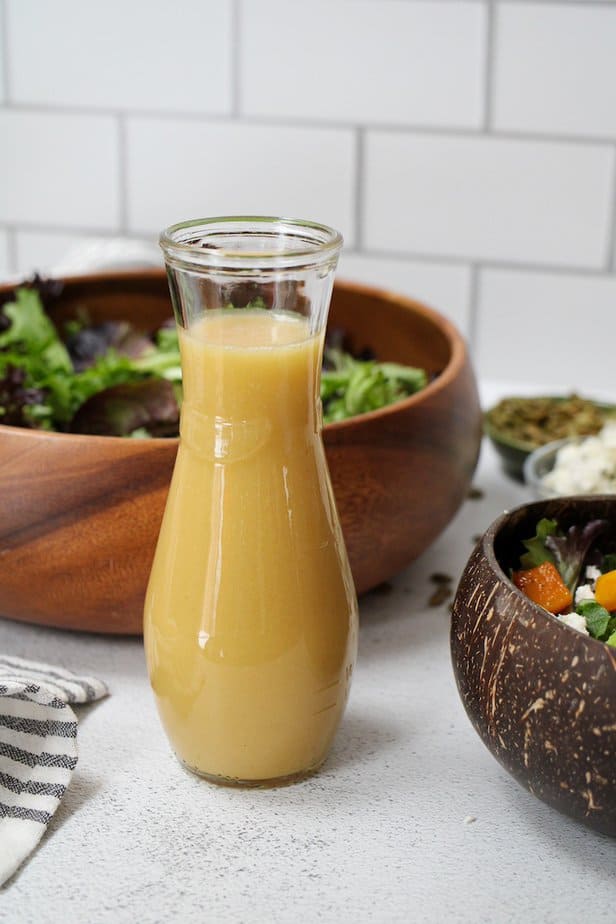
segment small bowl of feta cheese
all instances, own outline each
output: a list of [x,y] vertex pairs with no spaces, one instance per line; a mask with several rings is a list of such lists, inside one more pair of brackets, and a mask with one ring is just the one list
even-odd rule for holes
[[597,435],[580,438],[572,438],[555,441],[538,448],[528,456],[524,464],[524,480],[538,499],[575,495],[616,494],[616,421],[608,421]]

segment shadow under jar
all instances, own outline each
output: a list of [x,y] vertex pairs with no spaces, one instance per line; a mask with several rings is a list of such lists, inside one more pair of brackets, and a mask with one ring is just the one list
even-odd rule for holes
[[241,785],[272,785],[292,781],[316,770],[326,756],[345,707],[357,648],[357,603],[324,454],[319,389],[324,330],[341,239],[335,231],[316,224],[269,218],[205,219],[174,226],[161,236],[180,341],[184,387],[179,448],[146,597],[144,629],[148,669],[163,724],[180,762],[211,781]]

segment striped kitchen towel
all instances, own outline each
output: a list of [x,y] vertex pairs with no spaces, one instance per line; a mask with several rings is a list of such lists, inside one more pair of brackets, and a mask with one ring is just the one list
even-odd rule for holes
[[0,656],[0,885],[8,879],[37,845],[66,790],[77,762],[77,718],[69,704],[81,704],[91,702],[105,696],[108,692],[104,683],[91,677],[77,675],[68,670],[14,657]]

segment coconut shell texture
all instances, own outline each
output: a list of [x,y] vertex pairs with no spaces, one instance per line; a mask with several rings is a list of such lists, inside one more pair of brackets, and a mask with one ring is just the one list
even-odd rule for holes
[[616,497],[562,499],[525,505],[499,518],[478,542],[460,581],[453,607],[451,634],[452,661],[460,695],[471,722],[492,754],[531,793],[564,813],[607,835],[616,836],[616,650],[568,627],[524,596],[505,575],[521,552],[520,539],[533,535],[537,521],[545,516],[556,519],[563,528],[603,516],[616,525]]

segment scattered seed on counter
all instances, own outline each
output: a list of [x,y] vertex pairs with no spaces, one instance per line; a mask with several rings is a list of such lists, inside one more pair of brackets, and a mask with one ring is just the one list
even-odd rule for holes
[[475,486],[471,486],[466,497],[471,500],[480,500],[484,498],[484,492],[479,488]]
[[439,606],[446,602],[452,594],[452,590],[450,586],[445,584],[440,584],[429,598],[428,601],[428,606],[433,607]]
[[389,582],[385,581],[378,585],[373,588],[371,592],[372,594],[382,596],[391,594],[393,590],[393,585]]
[[453,582],[453,578],[449,575],[445,573],[441,572],[434,572],[430,577],[430,581],[438,585],[447,585]]

